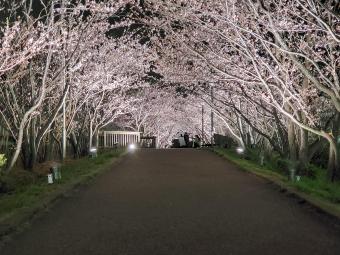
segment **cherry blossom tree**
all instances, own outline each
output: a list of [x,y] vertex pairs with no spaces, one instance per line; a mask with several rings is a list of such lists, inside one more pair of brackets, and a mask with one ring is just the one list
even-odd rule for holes
[[[27,18],[23,21],[18,14],[12,25],[7,22],[1,39],[2,51],[1,69],[2,87],[1,96],[5,104],[1,105],[1,113],[2,121],[15,140],[16,144],[8,169],[13,167],[22,150],[25,166],[30,168],[35,163],[36,157],[40,144],[58,117],[61,110],[65,105],[65,100],[73,81],[73,72],[81,67],[90,51],[97,49],[106,37],[105,32],[112,28],[106,19],[115,12],[122,2],[97,3],[90,1],[73,4],[63,1],[53,1],[47,6],[43,6],[41,11],[42,15],[34,16],[31,7],[22,9],[21,14]],[[24,7],[33,3],[29,1],[22,3]]]
[[[133,105],[129,112],[126,122],[131,124],[124,124],[128,127],[136,131],[142,132],[146,136],[157,136],[158,147],[162,148],[171,145],[173,139],[187,131],[192,136],[202,134],[202,122],[201,109],[203,101],[199,100],[195,97],[181,93],[176,88],[167,88],[157,89],[150,87],[146,87],[138,92],[137,97],[136,95],[137,100]],[[205,130],[208,131],[209,120],[207,114],[205,117]],[[208,137],[207,133],[204,137]]]
[[[328,171],[331,181],[339,176],[339,147],[340,123],[339,46],[340,22],[338,1],[292,0],[279,1],[245,0],[223,0],[123,1],[76,1],[54,0],[37,12],[32,6],[32,1],[27,0],[19,4],[6,2],[0,10],[9,19],[1,20],[0,45],[0,99],[6,103],[0,104],[1,123],[15,140],[16,145],[8,168],[13,167],[20,153],[30,168],[35,162],[38,152],[53,139],[58,143],[63,158],[66,154],[66,138],[70,141],[76,154],[93,146],[93,141],[100,129],[112,122],[121,121],[121,125],[158,137],[160,146],[166,146],[178,132],[202,133],[201,109],[203,105],[215,120],[215,130],[229,135],[246,150],[270,148],[284,158],[289,158],[292,169],[308,175],[308,165],[314,154],[327,143],[329,148]],[[205,136],[209,138],[209,121],[207,114],[203,117]]]
[[[224,89],[234,93],[237,87],[243,94],[241,98],[258,102],[261,107],[270,111],[272,120],[281,127],[280,137],[284,137],[282,122],[287,130],[290,156],[293,162],[298,155],[302,167],[307,163],[308,153],[308,139],[322,137],[330,143],[329,174],[334,180],[338,166],[338,149],[336,144],[338,129],[338,102],[339,98],[338,71],[338,31],[339,17],[337,11],[338,3],[330,1],[327,6],[317,1],[286,1],[278,3],[271,1],[267,2],[255,1],[194,1],[163,3],[149,1],[149,8],[158,14],[146,20],[145,24],[166,35],[171,45],[179,45],[173,51],[189,54],[191,59],[191,69],[195,69],[195,80],[199,79],[196,73],[203,73],[207,80],[224,80]],[[236,108],[233,101],[233,108],[243,120],[247,119],[243,111],[250,111],[247,106],[243,110]],[[169,59],[177,61],[183,57],[177,54]],[[299,149],[297,154],[296,136],[299,132]],[[269,142],[272,135],[264,134]],[[333,126],[333,131],[329,132],[330,126],[330,122]],[[192,66],[193,60],[197,64]],[[251,124],[248,118],[247,125]]]

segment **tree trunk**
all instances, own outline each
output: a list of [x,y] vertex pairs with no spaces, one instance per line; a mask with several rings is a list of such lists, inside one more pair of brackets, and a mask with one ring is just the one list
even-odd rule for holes
[[37,153],[36,148],[35,137],[36,139],[36,134],[35,130],[36,126],[36,120],[34,117],[31,122],[30,131],[30,140],[29,138],[30,146],[30,153],[29,168],[32,170],[36,162]]
[[328,169],[328,176],[331,181],[334,181],[339,178],[339,150],[336,145],[335,141],[334,141],[330,143],[329,150]]
[[289,147],[287,139],[287,133],[282,124],[280,120],[276,108],[275,110],[274,106],[272,110],[275,121],[275,123],[277,128],[279,140],[280,140],[281,144],[280,148],[282,148],[280,154],[285,157],[287,157],[289,153]]
[[92,120],[90,120],[89,133],[89,138],[88,149],[90,152],[91,147],[92,149],[93,141],[93,124]]
[[20,154],[24,137],[24,130],[31,115],[34,111],[40,107],[43,102],[45,98],[46,90],[46,82],[50,64],[53,52],[52,51],[52,46],[50,46],[49,49],[46,61],[44,73],[42,80],[42,86],[40,90],[40,94],[38,99],[36,103],[27,111],[25,113],[23,117],[20,122],[16,144],[14,152],[10,160],[10,162],[7,168],[7,171],[10,171],[14,166]]
[[30,167],[30,150],[29,139],[27,134],[28,133],[24,134],[24,138],[22,143],[22,147],[21,151],[22,161],[24,169],[29,169]]
[[338,141],[340,134],[340,129],[339,131],[340,123],[340,113],[337,113],[334,120],[333,124],[332,135],[328,135],[329,139],[328,140],[330,143],[329,149],[328,170],[328,175],[331,181],[333,181],[340,178],[339,167],[339,147],[340,145]]
[[293,180],[295,179],[296,168],[297,158],[297,149],[295,131],[295,126],[293,122],[289,120],[288,127],[288,135],[289,153],[289,157],[290,163],[288,167],[288,168],[290,175],[290,179]]
[[46,139],[45,149],[45,153],[44,160],[46,161],[50,161],[52,158],[53,145],[53,141],[52,137],[50,133],[48,133]]
[[99,147],[99,129],[97,129],[95,137],[95,142],[97,150]]
[[79,154],[78,151],[78,146],[76,136],[74,133],[75,132],[71,132],[69,140],[73,150],[73,158],[77,158]]
[[304,129],[301,128],[299,129],[300,133],[300,137],[299,156],[299,168],[298,170],[300,175],[308,175],[308,165],[309,161],[308,152],[308,131]]

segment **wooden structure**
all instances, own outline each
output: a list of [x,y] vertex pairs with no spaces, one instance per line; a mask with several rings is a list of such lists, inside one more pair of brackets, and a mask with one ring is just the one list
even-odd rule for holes
[[100,148],[105,148],[124,147],[131,143],[138,144],[140,143],[140,136],[141,138],[140,132],[120,131],[104,131],[99,133],[99,142],[98,144]]
[[156,136],[144,136],[139,139],[141,139],[140,146],[143,148],[157,148],[157,140]]

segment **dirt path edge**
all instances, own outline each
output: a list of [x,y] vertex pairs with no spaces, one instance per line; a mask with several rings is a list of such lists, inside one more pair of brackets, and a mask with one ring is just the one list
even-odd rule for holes
[[266,180],[270,182],[274,186],[281,192],[286,194],[288,196],[292,197],[296,199],[298,203],[308,206],[314,209],[317,213],[326,215],[328,217],[337,224],[340,229],[340,206],[325,200],[316,197],[303,192],[294,187],[293,187],[276,177],[259,172],[248,169],[239,165],[235,162],[227,157],[228,156],[223,155],[212,149],[211,152],[214,153],[235,166],[240,170],[245,171],[256,176]]
[[103,165],[99,170],[76,180],[65,185],[59,189],[46,195],[42,201],[32,206],[33,207],[22,208],[14,212],[10,216],[5,218],[0,221],[0,248],[7,242],[15,235],[18,234],[28,228],[33,220],[37,219],[42,216],[46,213],[53,207],[55,203],[64,198],[67,197],[74,192],[80,187],[90,185],[95,178],[96,177],[103,174],[108,171],[114,166],[120,163],[123,159],[126,153],[122,153],[119,157],[113,159],[109,162]]

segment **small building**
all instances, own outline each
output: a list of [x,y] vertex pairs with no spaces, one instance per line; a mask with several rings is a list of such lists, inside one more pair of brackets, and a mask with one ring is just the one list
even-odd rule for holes
[[133,143],[135,144],[139,144],[141,140],[141,133],[139,132],[127,131],[103,131],[98,134],[99,143],[98,144],[100,148],[107,148],[124,147],[128,145]]

